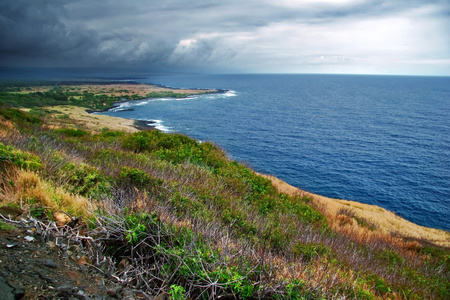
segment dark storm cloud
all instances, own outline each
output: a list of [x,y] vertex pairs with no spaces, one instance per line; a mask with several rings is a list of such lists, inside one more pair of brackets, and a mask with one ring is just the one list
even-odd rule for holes
[[[424,53],[433,52],[426,57],[427,61],[449,60],[449,38],[445,31],[449,24],[449,1],[401,0],[392,1],[374,0],[342,0],[294,1],[290,0],[206,1],[169,0],[163,1],[127,0],[79,1],[45,0],[34,1],[24,0],[5,0],[0,5],[0,65],[13,66],[123,67],[157,69],[170,69],[191,68],[195,69],[269,71],[273,68],[289,71],[295,66],[302,72],[301,65],[351,65],[362,60],[364,64],[379,64],[400,57],[426,63]],[[419,36],[425,36],[427,31],[433,30],[433,48],[441,47],[440,54],[425,45],[421,53],[419,38],[403,40],[402,35],[411,35],[413,31],[408,21],[414,22]],[[370,57],[370,52],[378,40],[386,44],[384,57]]]

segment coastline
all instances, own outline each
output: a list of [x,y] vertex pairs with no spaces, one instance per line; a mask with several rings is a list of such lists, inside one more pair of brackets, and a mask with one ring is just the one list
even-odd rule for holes
[[[335,199],[311,193],[291,185],[273,176],[269,175],[259,174],[271,181],[274,186],[281,192],[293,196],[304,196],[309,197],[318,209],[325,214],[335,229],[342,231],[341,229],[346,230],[346,228],[339,228],[339,224],[343,219],[343,213],[352,214],[356,217],[348,227],[353,229],[359,222],[367,224],[358,227],[364,227],[368,226],[369,230],[365,230],[367,234],[380,234],[387,235],[393,238],[399,237],[408,240],[418,240],[423,241],[443,247],[450,248],[450,232],[444,230],[422,226],[407,220],[386,209],[376,205],[372,205],[354,201],[339,199]],[[362,230],[365,228],[358,228]]]
[[[154,123],[151,121],[138,120],[119,117],[115,117],[96,113],[82,107],[62,105],[60,106],[55,106],[48,108],[59,114],[56,117],[65,115],[74,120],[80,125],[94,132],[100,132],[104,127],[114,130],[119,130],[131,133],[143,130],[159,130],[150,124]],[[56,123],[60,123],[59,119]],[[58,126],[55,123],[54,126]]]
[[[66,90],[74,90],[81,91],[95,95],[104,95],[112,97],[123,97],[121,101],[117,101],[100,109],[92,109],[80,106],[68,105],[59,105],[46,108],[61,115],[56,117],[62,119],[66,116],[75,120],[80,125],[84,126],[93,131],[99,131],[99,128],[107,127],[113,130],[122,130],[126,132],[135,132],[139,130],[159,130],[152,125],[152,121],[139,120],[108,116],[99,113],[106,112],[117,107],[126,102],[163,97],[170,97],[181,98],[201,94],[216,94],[225,93],[229,90],[219,89],[206,89],[192,88],[186,89],[169,87],[157,84],[145,84],[133,81],[114,81],[91,80],[87,81],[70,81],[52,82],[53,86],[46,85],[35,86],[31,88],[27,87],[26,93],[39,92],[43,92],[56,87]],[[59,123],[65,123],[60,120],[53,120],[53,126]],[[134,110],[130,108],[122,111]],[[26,111],[30,109],[22,109]]]
[[[450,247],[450,232],[418,225],[404,219],[392,212],[375,205],[370,205],[358,202],[339,199],[334,199],[311,193],[292,186],[271,175],[262,175],[268,179],[282,192],[292,196],[306,196],[312,199],[316,207],[331,220],[338,224],[345,214],[353,216],[353,222],[368,224],[378,232],[407,239],[422,240],[441,246]],[[132,133],[142,130],[159,130],[152,121],[130,119],[105,115],[100,113],[112,109],[108,107],[99,110],[87,109],[85,107],[61,105],[63,106],[46,107],[57,114],[49,117],[48,116],[49,126],[56,127],[66,126],[64,118],[69,117],[76,125],[97,133],[105,128]],[[118,96],[123,93],[139,93],[145,99],[144,95],[150,91],[163,91],[185,94],[223,93],[227,90],[186,89],[173,88],[161,85],[150,85],[131,81],[121,82],[103,81],[96,82],[90,81],[88,82],[62,82],[60,87],[82,89],[95,94],[108,94]],[[117,107],[122,103],[140,100],[136,99],[126,99],[122,101],[113,102],[113,107]],[[67,87],[63,84],[73,84]],[[41,85],[38,89],[45,88]],[[361,224],[351,224],[356,226]]]
[[[402,218],[394,213],[378,206],[361,203],[361,202],[330,198],[308,192],[293,186],[273,176],[264,174],[259,174],[271,181],[274,186],[281,192],[293,196],[305,196],[311,198],[313,203],[327,218],[331,226],[339,231],[356,230],[364,231],[367,235],[375,234],[389,236],[389,238],[402,238],[408,240],[418,240],[444,247],[450,247],[450,232],[442,230],[419,225]],[[159,130],[154,127],[149,125],[150,121],[138,120],[115,117],[99,114],[88,113],[84,108],[72,106],[60,106],[51,108],[57,111],[65,114],[90,130],[94,132],[99,132],[105,127],[111,130],[122,130],[130,133],[137,132],[141,130]],[[350,226],[344,226],[341,228],[339,224],[342,220],[343,212],[350,214],[355,217]]]

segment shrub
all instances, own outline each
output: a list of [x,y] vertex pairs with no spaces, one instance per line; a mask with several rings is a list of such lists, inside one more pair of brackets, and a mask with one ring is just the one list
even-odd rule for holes
[[374,285],[374,288],[377,293],[381,295],[385,295],[390,292],[391,292],[391,288],[388,285],[386,281],[382,278],[376,275],[371,275],[369,278]]
[[140,214],[142,215],[132,214],[125,217],[125,228],[127,233],[125,237],[128,243],[132,245],[136,244],[145,238],[147,229],[146,224],[151,217],[151,216],[145,213]]
[[319,243],[306,243],[298,242],[294,245],[293,249],[293,253],[297,258],[301,258],[306,261],[307,261],[317,258],[315,257],[323,256],[327,255],[331,253],[331,249],[323,244]]
[[119,176],[121,181],[124,183],[130,184],[136,187],[143,187],[149,189],[161,185],[164,181],[159,178],[154,178],[149,174],[142,170],[136,168],[126,167],[122,167],[121,171]]
[[84,164],[76,165],[73,163],[67,163],[61,170],[60,174],[61,178],[66,178],[68,185],[71,186],[71,192],[84,196],[97,196],[108,193],[108,191],[110,186],[104,177],[98,170],[97,168]]
[[42,125],[43,121],[39,118],[30,114],[17,109],[11,108],[1,108],[0,106],[0,113],[4,118],[13,122],[19,125],[32,126]]
[[62,129],[55,129],[55,132],[62,134],[68,137],[81,137],[86,136],[91,134],[87,131],[80,129],[64,128]]
[[153,130],[154,131],[141,131],[128,135],[124,138],[122,143],[125,148],[132,150],[135,152],[152,151],[155,147],[162,134],[161,132]]
[[41,170],[42,168],[42,163],[39,157],[29,153],[19,150],[18,150],[11,146],[0,143],[0,162],[8,162],[20,167],[21,168],[26,170],[27,169],[34,171]]
[[120,137],[124,135],[124,132],[118,131],[112,131],[107,128],[103,128],[101,132],[101,136],[105,138],[113,138]]
[[389,263],[389,265],[394,266],[401,264],[403,264],[405,260],[402,256],[395,251],[394,250],[386,249],[385,250],[381,250],[376,253],[377,258],[381,260]]
[[186,299],[185,294],[186,293],[185,289],[181,286],[179,286],[174,284],[170,286],[169,295],[169,299],[172,300],[182,300]]

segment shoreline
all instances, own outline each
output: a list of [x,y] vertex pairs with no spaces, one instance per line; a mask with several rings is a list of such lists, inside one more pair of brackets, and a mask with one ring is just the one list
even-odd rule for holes
[[156,128],[154,128],[156,127],[148,124],[158,124],[154,121],[148,121],[131,119],[129,120],[134,120],[134,122],[133,127],[139,130],[157,130],[162,131]]
[[[370,205],[359,202],[338,199],[334,199],[308,192],[292,186],[274,176],[268,175],[262,175],[268,179],[281,191],[290,195],[304,195],[312,198],[321,211],[330,218],[335,219],[342,215],[340,211],[350,208],[353,214],[359,218],[370,223],[376,223],[379,230],[394,236],[402,236],[406,238],[417,239],[422,239],[441,246],[450,247],[450,232],[443,230],[419,225],[402,218],[394,213],[376,205]],[[76,106],[62,106],[50,107],[49,109],[55,110],[59,113],[68,116],[90,130],[97,132],[106,127],[112,130],[118,130],[131,133],[143,130],[155,130],[162,131],[153,126],[156,122],[108,116],[100,113],[108,111],[114,107],[120,106],[120,104],[132,101],[140,101],[148,98],[142,97],[142,99],[118,101],[113,103],[113,106],[100,110],[94,110]],[[205,94],[215,94],[226,93],[227,90],[218,89],[214,90],[202,89],[191,89],[189,90],[169,87],[161,85],[151,85],[143,84],[133,81],[100,81],[96,82],[92,81],[80,81],[75,83],[80,87],[87,83],[102,87],[107,86],[114,86],[120,88],[126,85],[143,88],[160,89],[182,92],[189,91],[194,91],[201,92]],[[74,82],[63,82],[73,84]]]
[[[339,230],[339,226],[338,222],[342,221],[343,211],[349,212],[356,217],[352,225],[354,226],[361,222],[366,224],[359,227],[369,226],[360,230],[365,229],[366,234],[379,234],[388,235],[393,238],[401,237],[410,240],[416,240],[425,241],[443,247],[450,248],[450,232],[445,230],[423,226],[407,220],[384,208],[377,205],[367,204],[361,202],[349,200],[331,198],[309,192],[293,186],[274,176],[265,174],[259,174],[271,181],[274,186],[281,192],[293,196],[304,196],[309,197],[318,209],[327,216],[328,219],[334,222],[332,225]],[[373,232],[370,228],[371,224],[376,228]]]
[[[358,226],[360,230],[367,231],[367,234],[380,234],[387,235],[391,237],[402,237],[409,240],[420,240],[440,246],[450,248],[450,232],[443,230],[419,225],[409,221],[397,215],[393,212],[379,206],[367,204],[361,202],[339,199],[335,199],[312,193],[293,186],[272,175],[264,174],[259,174],[271,181],[274,186],[281,192],[293,196],[305,196],[311,198],[314,204],[321,212],[325,214],[330,221],[336,227],[338,223],[343,211],[351,212],[356,218],[353,222],[352,226]],[[112,117],[95,113],[96,116],[102,116],[115,119],[115,121],[128,127],[129,132],[136,132],[140,130],[159,130],[149,124],[151,121],[129,119],[118,117]],[[363,226],[357,224],[356,219],[362,223],[372,224],[377,229],[373,232]]]

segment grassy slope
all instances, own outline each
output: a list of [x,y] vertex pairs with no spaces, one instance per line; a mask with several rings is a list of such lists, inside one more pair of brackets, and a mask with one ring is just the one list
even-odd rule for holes
[[[404,237],[384,229],[379,223],[352,210],[341,207],[329,209],[311,195],[294,193],[276,179],[269,180],[238,163],[229,160],[223,151],[210,143],[200,143],[185,136],[164,134],[156,131],[130,133],[105,129],[94,131],[77,121],[46,109],[33,109],[28,114],[9,108],[0,108],[0,205],[19,206],[33,215],[52,219],[53,211],[62,210],[76,216],[83,216],[84,222],[90,228],[87,233],[103,243],[108,254],[119,263],[125,257],[131,266],[126,274],[118,269],[116,275],[128,278],[131,286],[139,286],[149,294],[156,295],[164,291],[173,296],[200,298],[234,295],[241,298],[338,299],[447,299],[450,295],[450,249],[436,245],[442,241],[419,236]],[[445,243],[449,233],[441,232]]]
[[294,187],[272,176],[266,175],[262,175],[272,181],[273,185],[276,186],[279,191],[293,196],[297,195],[310,197],[321,212],[325,214],[332,224],[339,225],[344,219],[343,215],[352,217],[347,223],[355,231],[354,227],[373,228],[372,232],[381,232],[387,235],[396,236],[406,240],[420,240],[425,243],[430,243],[445,247],[450,248],[450,233],[446,231],[421,226],[406,220],[383,208],[375,205],[370,205],[348,200],[334,199],[310,193]]

